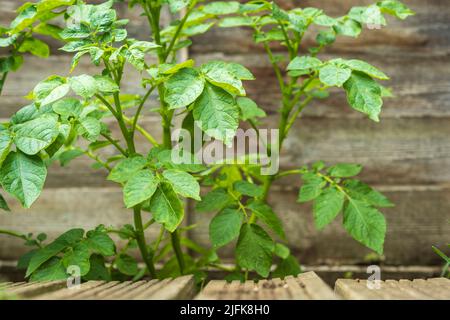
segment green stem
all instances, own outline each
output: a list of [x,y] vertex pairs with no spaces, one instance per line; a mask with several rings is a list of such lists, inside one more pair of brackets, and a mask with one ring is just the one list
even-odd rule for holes
[[145,240],[143,224],[142,223],[141,210],[139,204],[133,208],[134,214],[134,219],[136,238],[142,257],[152,278],[157,278],[152,256],[149,252],[147,248]]
[[185,14],[183,18],[178,25],[174,35],[170,43],[163,56],[164,62],[168,58],[173,48],[177,41],[181,31],[183,28],[190,14],[195,6],[197,1],[192,1],[192,2]]
[[90,158],[94,160],[105,168],[106,170],[111,171],[112,169],[108,164],[100,159],[98,155],[96,155],[89,150],[83,150],[84,154]]
[[[154,137],[143,128],[140,126],[138,125],[137,124],[135,129],[139,132],[151,143],[155,146],[159,146],[159,144]],[[133,123],[133,119],[131,119],[129,118],[124,115],[123,117],[126,122],[127,123],[131,125]]]
[[184,273],[185,268],[185,264],[182,249],[181,251],[180,241],[178,233],[178,230],[175,230],[175,231],[171,233],[171,243],[177,259],[180,271],[180,274],[183,275]]
[[102,133],[101,135],[106,139],[113,145],[115,146],[117,150],[125,156],[127,156],[127,152],[111,137],[106,134]]
[[138,120],[139,117],[142,109],[146,101],[152,92],[155,88],[153,85],[147,92],[142,99],[138,107],[131,126],[130,133],[131,139],[134,139],[134,136]]
[[6,80],[8,73],[9,72],[4,72],[0,80],[0,95],[1,95],[3,90],[4,84]]
[[28,239],[25,235],[17,233],[17,232],[12,231],[8,230],[4,230],[0,229],[0,234],[3,234],[11,236],[25,240],[29,240]]

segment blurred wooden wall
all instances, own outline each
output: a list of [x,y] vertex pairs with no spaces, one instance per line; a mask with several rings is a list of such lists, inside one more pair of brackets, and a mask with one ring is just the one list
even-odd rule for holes
[[[392,87],[396,97],[386,101],[380,123],[374,123],[348,107],[344,93],[338,91],[327,100],[316,103],[306,111],[303,119],[294,126],[281,155],[281,167],[293,168],[321,159],[330,164],[338,162],[357,162],[364,165],[363,180],[377,187],[394,201],[397,207],[384,210],[388,223],[388,233],[385,245],[385,263],[392,265],[436,265],[442,263],[431,249],[432,245],[445,246],[450,240],[450,7],[447,0],[405,0],[418,14],[404,21],[389,19],[389,27],[381,30],[365,30],[359,39],[340,38],[334,46],[321,56],[326,59],[336,56],[366,60],[385,71],[393,79],[387,84]],[[27,232],[45,231],[54,236],[70,227],[80,226],[88,228],[100,223],[113,224],[129,223],[133,217],[122,207],[120,190],[104,180],[105,174],[90,168],[91,161],[84,159],[74,161],[69,168],[52,167],[42,196],[30,210],[24,210],[15,202],[11,202],[13,212],[0,214],[0,228],[9,228]],[[290,243],[302,264],[355,264],[363,262],[369,251],[350,238],[343,229],[340,221],[336,221],[322,232],[315,231],[310,206],[296,204],[299,179],[287,178],[278,183],[270,195],[270,201],[285,223]],[[268,112],[267,125],[274,128],[278,118],[277,109],[280,98],[272,69],[261,47],[252,43],[251,30],[243,29],[215,29],[195,39],[188,55],[199,63],[214,59],[240,62],[251,69],[259,80],[246,83],[248,95],[254,99]],[[56,43],[51,57],[45,60],[28,57],[22,70],[8,79],[4,96],[0,97],[0,118],[6,118],[25,103],[22,97],[40,80],[53,73],[66,75],[71,57],[56,50]],[[290,1],[278,1],[283,7],[308,6],[322,7],[329,15],[338,16],[346,13],[352,6],[373,3],[365,0],[304,0]],[[0,236],[0,259],[16,259],[24,250],[21,241]],[[147,37],[145,21],[134,11],[128,12],[124,6],[120,11],[123,17],[131,17],[129,32],[142,40]],[[188,220],[199,224],[198,228],[190,233],[192,237],[204,244],[208,243],[207,224],[211,216],[188,213]],[[0,24],[7,24],[15,15],[11,12],[21,1],[3,0],[0,9]],[[142,125],[159,136],[161,127],[159,119],[147,114]],[[132,72],[124,87],[131,93],[142,92]],[[83,61],[76,73],[96,72],[96,68]],[[234,248],[222,249],[226,255]],[[314,41],[311,36],[306,42]]]

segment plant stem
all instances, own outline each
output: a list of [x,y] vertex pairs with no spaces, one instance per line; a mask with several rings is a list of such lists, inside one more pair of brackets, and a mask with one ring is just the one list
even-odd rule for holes
[[9,72],[4,72],[2,75],[1,79],[0,80],[0,94],[1,96],[4,86],[4,84],[6,80],[8,73]]
[[[141,133],[151,144],[155,146],[159,146],[159,144],[153,136],[149,133],[142,127],[137,124],[135,129]],[[131,125],[133,123],[133,119],[131,119],[127,117],[124,115],[123,117],[126,123],[127,123]]]
[[17,232],[12,231],[8,230],[4,230],[0,229],[0,234],[3,234],[19,238],[25,240],[27,240],[27,237],[25,235],[17,233]]
[[141,210],[139,204],[133,208],[134,214],[134,219],[136,238],[142,257],[149,271],[152,278],[157,278],[155,267],[153,262],[153,258],[150,254],[147,248],[145,240],[141,214]]
[[117,150],[125,156],[127,156],[127,154],[125,150],[111,137],[107,135],[102,133],[101,135],[106,139],[113,145],[115,146]]
[[174,35],[170,43],[163,56],[164,60],[168,60],[167,59],[177,41],[181,31],[185,24],[190,14],[198,1],[194,0],[190,5],[184,16],[178,25]]
[[112,169],[108,164],[100,159],[98,155],[96,155],[89,150],[83,150],[84,154],[90,158],[94,160],[105,168],[106,170],[111,171]]
[[138,120],[139,117],[142,109],[146,101],[152,92],[155,88],[153,85],[147,92],[142,99],[138,107],[131,126],[130,133],[131,139],[134,139],[134,136]]
[[180,274],[183,275],[184,273],[185,268],[185,264],[182,249],[181,251],[180,241],[178,233],[178,230],[175,230],[175,231],[171,233],[171,240],[172,246],[176,256],[180,270]]

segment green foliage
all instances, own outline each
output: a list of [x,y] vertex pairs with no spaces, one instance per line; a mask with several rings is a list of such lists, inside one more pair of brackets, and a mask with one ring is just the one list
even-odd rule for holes
[[[138,280],[143,277],[164,278],[192,274],[200,281],[205,278],[205,270],[213,267],[230,271],[227,279],[247,280],[249,271],[254,271],[261,277],[283,277],[301,272],[300,265],[287,246],[288,238],[280,218],[267,201],[272,183],[283,176],[294,174],[302,177],[298,202],[312,202],[314,220],[318,229],[322,229],[343,212],[343,226],[351,236],[369,248],[381,254],[386,231],[386,221],[378,209],[393,206],[385,196],[355,178],[363,167],[352,164],[339,164],[326,168],[323,162],[269,176],[262,175],[262,165],[219,163],[207,165],[196,161],[195,146],[181,154],[172,146],[171,135],[177,122],[190,132],[200,129],[209,136],[230,146],[241,120],[256,129],[266,114],[256,102],[246,95],[245,81],[256,79],[247,68],[238,63],[213,60],[197,66],[194,60],[178,61],[179,51],[192,43],[191,37],[208,31],[214,26],[221,28],[244,27],[252,31],[255,43],[263,47],[274,69],[282,98],[279,110],[279,144],[281,148],[293,124],[313,99],[326,99],[334,87],[345,91],[350,107],[379,122],[384,98],[390,96],[390,91],[377,82],[390,79],[384,72],[364,61],[338,58],[327,60],[317,56],[340,36],[358,37],[366,25],[387,25],[386,14],[403,20],[414,13],[399,1],[380,1],[372,5],[352,8],[345,16],[332,17],[317,8],[295,8],[287,11],[270,1],[219,1],[207,2],[192,0],[130,1],[130,9],[138,5],[148,21],[151,37],[148,41],[129,38],[126,28],[128,21],[119,17],[111,0],[97,5],[71,0],[43,0],[23,5],[9,27],[1,28],[0,45],[9,55],[0,58],[1,90],[8,72],[17,70],[22,65],[24,52],[45,58],[50,54],[48,45],[34,34],[52,37],[63,42],[60,49],[73,55],[70,73],[76,68],[82,57],[89,58],[97,74],[53,75],[39,82],[27,97],[31,102],[13,115],[9,122],[0,125],[0,185],[27,208],[38,198],[44,185],[48,166],[57,160],[63,167],[84,154],[94,162],[93,168],[108,171],[108,179],[122,188],[125,207],[132,209],[134,225],[126,225],[119,229],[100,226],[86,233],[81,229],[71,229],[44,246],[45,236],[23,235],[7,231],[0,232],[21,238],[32,248],[18,263],[34,281],[66,279],[69,266],[79,266],[83,280]],[[209,226],[211,248],[204,248],[182,234],[195,226],[184,224],[185,197],[194,201],[197,213],[214,213]],[[128,95],[122,81],[129,66],[140,71],[144,95]],[[162,140],[157,139],[138,123],[145,109],[161,116]],[[216,250],[225,246],[235,246],[236,266],[230,270],[222,265]],[[185,12],[184,16],[161,28],[161,11],[166,5],[172,13]],[[149,243],[143,232],[153,224],[160,225],[160,234]],[[315,43],[299,56],[302,40],[307,33],[312,33]],[[132,251],[139,248],[146,267],[140,268]],[[272,52],[272,43],[287,49],[287,55],[277,55]],[[63,30],[50,22],[57,17],[66,19]],[[112,235],[120,237],[125,245],[116,249]],[[0,195],[0,209],[10,210],[4,197]],[[149,148],[135,137],[139,134],[150,144]],[[210,191],[200,197],[201,187],[209,187]],[[163,263],[161,270],[155,270],[155,263]],[[174,155],[182,156],[183,162],[175,161]],[[150,99],[159,105],[148,108]]]

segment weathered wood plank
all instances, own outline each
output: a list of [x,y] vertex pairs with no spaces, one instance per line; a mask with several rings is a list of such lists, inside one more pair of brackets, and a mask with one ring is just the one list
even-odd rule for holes
[[[378,124],[366,119],[333,119],[305,118],[294,125],[280,156],[281,169],[294,169],[321,159],[329,164],[344,162],[361,163],[364,167],[360,178],[370,184],[395,185],[447,183],[450,179],[450,171],[441,169],[450,166],[450,144],[447,138],[450,134],[449,118],[419,119],[415,118],[393,119],[385,119]],[[67,167],[61,168],[57,162],[49,169],[46,187],[113,186],[110,182],[105,181],[106,171],[91,169],[92,160],[84,156],[75,160]],[[161,136],[160,120],[156,117],[145,117],[139,123],[147,129],[159,140]],[[136,143],[138,150],[147,155],[151,145],[137,132]],[[277,116],[270,116],[262,127],[276,128]],[[121,137],[116,123],[108,122],[112,131],[112,136],[116,138]],[[298,183],[298,177],[289,177],[280,181],[281,184],[290,185]],[[105,155],[116,154],[112,147],[104,149],[101,153]]]
[[235,281],[228,283],[226,281],[212,280],[196,298],[196,300],[278,300],[282,299],[299,300],[334,300],[335,296],[330,288],[313,272],[307,272],[294,277],[290,276],[283,280],[279,279],[261,280],[257,282],[249,281],[242,283]]
[[444,278],[426,279],[416,279],[412,281],[408,280],[403,280],[397,281],[391,280],[375,282],[370,282],[364,280],[337,279],[335,286],[335,292],[345,299],[350,300],[410,300],[419,299],[450,300],[450,280]]
[[[385,244],[385,264],[403,264],[428,265],[441,263],[440,258],[430,249],[432,245],[444,245],[446,237],[450,231],[448,222],[450,209],[450,188],[403,188],[386,187],[377,189],[383,192],[395,203],[397,207],[385,210],[388,224],[388,232]],[[0,228],[16,230],[25,233],[32,233],[47,232],[50,240],[70,228],[82,227],[88,230],[102,223],[108,226],[118,226],[132,222],[131,212],[123,208],[121,189],[115,188],[106,188],[102,189],[92,188],[60,188],[56,189],[45,189],[40,199],[28,210],[22,209],[16,201],[10,201],[12,213],[0,214]],[[338,262],[350,264],[364,262],[364,258],[370,251],[348,236],[342,226],[339,218],[320,233],[314,226],[310,205],[296,204],[297,190],[275,189],[268,198],[284,223],[294,254],[305,264],[325,264]],[[30,248],[24,246],[22,240],[1,235],[0,248],[0,259],[15,260]],[[198,227],[190,232],[190,236],[201,244],[210,247],[208,225],[212,214],[191,214],[189,223],[195,223]],[[233,248],[229,246],[220,250],[221,256],[233,257]],[[154,239],[158,232],[157,228],[150,228],[148,235],[149,239]],[[151,218],[149,214],[145,219]]]
[[[410,188],[379,187],[378,189],[388,196],[397,206],[382,210],[386,217],[388,225],[383,262],[388,265],[427,265],[440,264],[441,260],[431,249],[431,245],[445,245],[447,236],[450,231],[449,217],[450,207],[450,189],[446,188],[430,189],[419,189],[415,190]],[[297,204],[297,190],[275,189],[269,194],[269,201],[283,222],[292,252],[296,255],[301,263],[312,264],[351,264],[366,263],[365,258],[371,251],[367,249],[349,236],[343,228],[341,216],[323,230],[318,232],[314,225],[311,204]],[[208,225],[213,214],[196,214],[191,216],[192,222],[199,226],[189,234],[193,239],[203,245],[209,244]],[[219,250],[221,256],[233,257],[234,253],[234,246],[230,245]]]
[[[442,0],[433,0],[428,1],[414,0],[406,2],[418,14],[404,21],[399,21],[390,17],[388,19],[388,26],[379,30],[364,30],[361,36],[357,39],[346,37],[340,37],[329,51],[338,52],[376,52],[382,55],[389,51],[400,51],[406,54],[412,51],[416,54],[420,51],[424,56],[431,52],[435,54],[449,52],[449,27],[447,23],[450,15],[447,3]],[[234,28],[224,29],[215,28],[209,32],[194,39],[194,45],[190,51],[194,53],[209,52],[242,53],[253,51],[263,51],[262,46],[254,44],[252,38],[252,31],[248,28]],[[312,1],[286,1],[277,2],[285,8],[304,7],[315,7],[323,9],[328,14],[336,17],[346,14],[351,7],[375,3],[371,0],[348,0],[331,2],[326,0]],[[315,33],[313,28],[312,32],[307,32],[304,41],[308,46],[314,43]],[[273,46],[274,50],[286,50],[280,46]]]
[[132,282],[130,281],[121,282],[115,281],[108,282],[98,281],[90,281],[82,284],[78,287],[66,288],[40,296],[34,297],[34,299],[41,300],[168,300],[189,299],[193,297],[195,293],[195,283],[192,276],[185,276],[174,279],[170,279]]
[[30,298],[53,291],[63,288],[66,284],[66,281],[50,281],[48,282],[42,282],[26,283],[19,285],[6,288],[6,293],[17,297],[26,299]]
[[[10,201],[12,212],[0,214],[0,229],[6,229],[17,230],[26,234],[30,232],[36,235],[41,232],[46,232],[51,240],[69,229],[79,227],[90,230],[100,223],[117,228],[133,221],[132,212],[124,208],[121,189],[116,188],[65,188],[61,189],[46,189],[40,198],[35,204],[31,210],[22,209],[17,202]],[[0,235],[0,260],[14,260],[31,248],[23,245],[23,240]],[[154,240],[160,230],[157,226],[148,228],[147,236]],[[150,214],[144,214],[143,217],[146,221],[150,219]],[[118,242],[120,247],[124,242],[112,235]]]
[[[392,88],[395,95],[393,99],[386,99],[382,114],[382,118],[433,116],[449,116],[449,104],[447,100],[449,93],[450,78],[448,75],[450,71],[450,55],[435,57],[406,56],[401,53],[377,55],[372,53],[365,54],[359,53],[339,55],[345,58],[356,58],[365,60],[378,67],[391,76],[391,81],[383,83]],[[249,67],[256,77],[257,81],[246,81],[245,85],[248,96],[254,99],[262,107],[269,112],[273,113],[279,107],[281,98],[276,77],[265,54],[251,53],[225,55],[221,53],[206,54],[202,53],[191,55],[200,64],[209,60],[218,59],[237,62]],[[342,89],[333,89],[329,99],[316,101],[311,107],[305,109],[305,116],[335,117],[361,117],[361,114],[351,110],[347,103],[345,94]],[[324,54],[319,56],[322,60],[335,59],[336,55]]]

